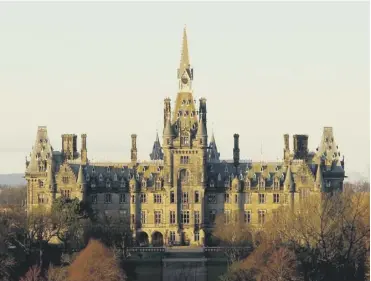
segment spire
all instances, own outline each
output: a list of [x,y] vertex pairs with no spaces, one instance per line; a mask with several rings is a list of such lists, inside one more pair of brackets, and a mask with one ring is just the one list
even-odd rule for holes
[[174,134],[170,123],[170,119],[168,117],[166,120],[164,129],[163,134],[165,136],[173,136]]
[[215,139],[214,132],[213,130],[212,134],[211,139],[209,146],[208,153],[208,161],[213,162],[219,162],[220,154],[218,151]]
[[285,191],[289,191],[289,192],[294,190],[294,182],[292,176],[291,168],[291,164],[290,164],[287,169],[287,170],[284,183],[284,189]]
[[77,183],[77,184],[81,185],[81,186],[85,184],[85,178],[84,178],[82,165],[80,165],[78,174]]
[[153,145],[152,153],[150,155],[150,159],[153,160],[163,160],[163,154],[161,145],[159,139],[158,132],[156,132],[156,137],[155,141]]
[[203,119],[203,115],[201,115],[199,123],[199,126],[197,131],[197,135],[200,137],[208,136],[207,135],[207,130],[205,126],[205,123]]
[[180,65],[179,70],[181,75],[183,74],[185,69],[189,68],[190,64],[189,60],[188,43],[187,36],[186,27],[184,27],[183,34],[182,49]]

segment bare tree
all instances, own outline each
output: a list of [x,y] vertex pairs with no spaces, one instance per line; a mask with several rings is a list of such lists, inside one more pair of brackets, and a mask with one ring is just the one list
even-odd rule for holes
[[251,231],[248,224],[244,220],[244,213],[237,211],[231,213],[227,219],[224,215],[218,215],[215,221],[215,226],[213,231],[213,235],[219,240],[220,244],[224,249],[225,253],[230,264],[244,257],[248,253],[248,249],[252,246],[252,238]]

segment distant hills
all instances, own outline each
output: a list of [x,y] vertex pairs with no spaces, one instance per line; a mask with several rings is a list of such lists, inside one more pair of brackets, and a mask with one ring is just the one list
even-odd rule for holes
[[[15,173],[13,174],[0,174],[0,185],[7,185],[11,186],[24,185],[26,184],[26,180],[23,178],[25,174],[21,173]],[[361,182],[365,181],[369,181],[369,178],[368,178],[357,172],[350,172],[346,174],[349,177],[345,180],[348,182],[357,182],[361,181]]]
[[15,173],[13,174],[0,174],[0,185],[6,185],[15,186],[22,185],[26,185],[26,181],[24,178],[24,174],[22,173]]

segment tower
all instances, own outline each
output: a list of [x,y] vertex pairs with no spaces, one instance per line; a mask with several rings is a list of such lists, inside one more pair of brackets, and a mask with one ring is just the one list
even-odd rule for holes
[[65,160],[73,160],[77,158],[78,157],[77,146],[77,135],[73,134],[63,134],[62,137],[62,153],[63,155]]
[[208,154],[207,158],[208,162],[220,162],[220,153],[218,151],[215,139],[214,132],[212,132],[212,134],[208,149]]

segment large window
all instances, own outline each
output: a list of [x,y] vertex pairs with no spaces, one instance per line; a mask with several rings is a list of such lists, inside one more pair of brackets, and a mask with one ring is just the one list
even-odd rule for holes
[[246,210],[244,214],[244,222],[247,223],[251,223],[251,210]]
[[251,204],[252,200],[251,199],[251,193],[245,193],[245,204]]
[[196,225],[200,224],[200,212],[199,211],[195,211],[194,214],[194,222]]
[[194,234],[194,239],[195,241],[199,241],[200,238],[199,231],[195,231]]
[[183,192],[182,195],[182,203],[188,203],[188,192]]
[[108,194],[105,194],[105,203],[112,203],[112,195],[110,193],[106,193]]
[[175,231],[170,231],[169,237],[169,241],[174,242],[175,240]]
[[273,194],[273,203],[277,203],[276,204],[280,203],[280,194]]
[[266,211],[264,210],[258,210],[258,222],[259,224],[263,224],[265,223]]
[[170,224],[175,224],[176,222],[176,218],[175,211],[170,211]]
[[229,193],[225,193],[224,195],[225,201],[224,199],[225,203],[230,203],[230,194]]
[[189,156],[180,156],[180,163],[183,164],[189,164]]
[[126,194],[125,193],[121,193],[120,196],[120,202],[119,200],[120,204],[126,203],[127,199],[126,198]]
[[258,194],[259,202],[259,204],[265,204],[266,202],[266,194],[260,194],[262,193]]
[[146,211],[141,211],[141,224],[146,224]]
[[175,195],[174,191],[171,191],[170,194],[170,203],[175,203]]
[[154,214],[155,220],[155,224],[160,224],[161,222],[161,212],[159,211],[155,211]]
[[210,210],[209,215],[209,219],[210,223],[215,223],[216,215],[216,210]]
[[162,198],[161,194],[154,194],[154,203],[158,203],[158,204],[162,202]]
[[47,196],[46,198],[45,194],[41,193],[42,194],[38,194],[38,203],[41,204],[47,203]]
[[195,203],[199,203],[199,192],[197,191],[195,191],[195,200],[194,198],[195,202]]
[[181,211],[181,220],[182,224],[189,224],[189,211]]
[[229,224],[231,220],[231,214],[230,210],[225,210],[224,213],[224,222],[227,224]]
[[69,190],[61,190],[61,193],[62,197],[67,198],[71,198],[71,191]]
[[145,193],[141,193],[140,195],[140,199],[141,203],[146,203],[147,202],[147,198]]

